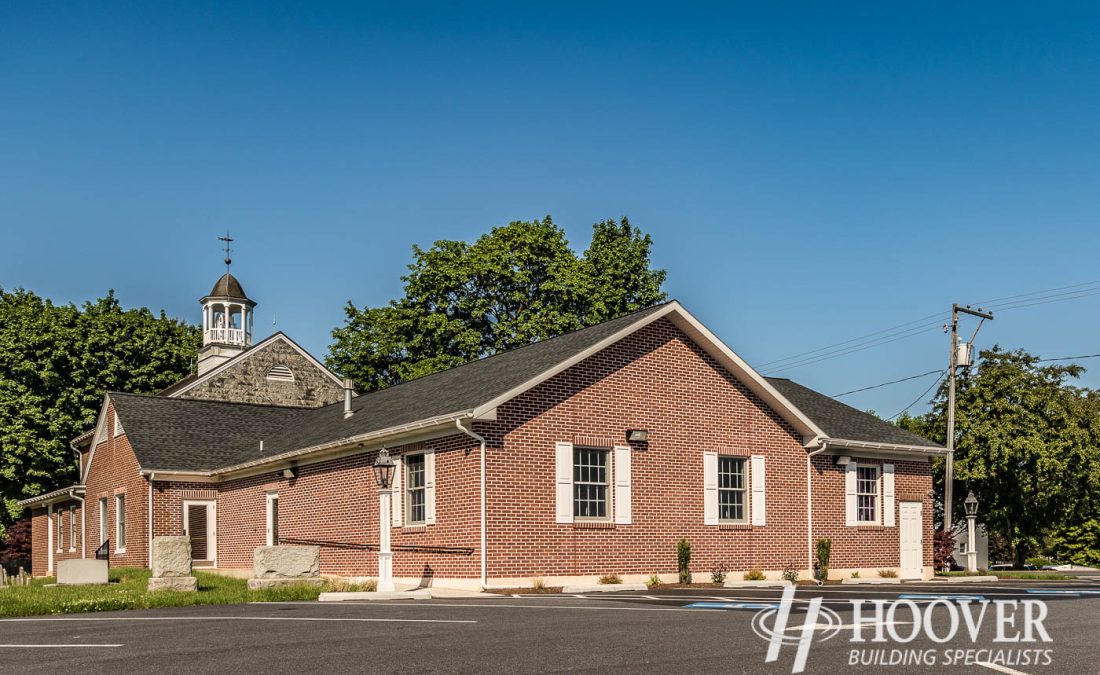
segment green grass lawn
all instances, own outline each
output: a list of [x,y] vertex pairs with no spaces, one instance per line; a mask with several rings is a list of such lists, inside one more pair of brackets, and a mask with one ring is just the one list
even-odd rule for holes
[[253,591],[248,590],[246,580],[209,573],[195,572],[198,583],[198,592],[179,592],[167,590],[150,593],[146,589],[150,573],[147,569],[125,568],[112,568],[109,572],[110,584],[82,586],[49,586],[54,582],[53,578],[35,579],[30,586],[0,588],[0,617],[13,617],[52,614],[62,614],[133,609],[258,602],[316,600],[320,592],[331,590],[374,590],[370,588],[348,587],[336,581],[338,587],[327,581],[321,587],[304,584],[294,584],[278,588]]
[[1046,571],[1021,571],[997,570],[995,571],[981,571],[974,573],[963,571],[941,572],[936,573],[937,577],[993,576],[1006,579],[1041,580],[1073,580],[1077,578],[1076,576],[1063,574],[1058,572]]

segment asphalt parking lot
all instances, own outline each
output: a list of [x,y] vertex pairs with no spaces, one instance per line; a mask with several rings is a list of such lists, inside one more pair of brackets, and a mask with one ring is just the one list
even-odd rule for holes
[[[769,642],[752,630],[755,617],[778,607],[782,591],[775,589],[658,590],[650,593],[618,593],[583,596],[510,596],[383,602],[254,604],[0,620],[0,673],[125,673],[480,672],[691,672],[792,673],[798,644],[782,644],[775,662],[765,663]],[[805,673],[863,672],[932,673],[947,667],[963,673],[1100,673],[1100,580],[1068,582],[798,587],[785,631],[811,635],[805,663]],[[906,605],[890,618],[864,615],[863,643],[854,643],[852,600],[891,601],[905,598],[924,611],[933,608],[929,624],[941,638],[951,627],[951,606],[969,606],[976,617],[982,602],[1041,600],[1046,610],[1041,622],[1051,642],[997,642],[995,605],[990,606],[972,641],[963,622],[953,640],[939,644],[923,633]],[[805,618],[815,598],[826,608],[806,632]],[[921,633],[905,644],[890,640],[890,628],[902,635]],[[1022,613],[1003,632],[1009,636],[1023,628]],[[876,628],[882,629],[885,642],[872,642]],[[907,664],[890,666],[890,658],[909,659]]]

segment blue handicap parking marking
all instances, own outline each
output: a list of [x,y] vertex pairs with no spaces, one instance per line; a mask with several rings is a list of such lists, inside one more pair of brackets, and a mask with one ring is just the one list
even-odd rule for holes
[[1026,589],[1029,594],[1050,595],[1063,595],[1079,597],[1081,595],[1100,595],[1100,590],[1082,589]]
[[920,600],[952,600],[959,601],[964,600],[985,601],[985,595],[967,594],[927,594],[913,593],[911,594],[899,594],[899,599]]
[[688,608],[729,609],[753,609],[757,610],[762,609],[779,608],[779,603],[732,602],[696,602],[684,606]]

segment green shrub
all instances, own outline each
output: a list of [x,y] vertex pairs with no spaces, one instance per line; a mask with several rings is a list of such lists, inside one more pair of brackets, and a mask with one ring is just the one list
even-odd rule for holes
[[799,571],[794,562],[787,564],[782,574],[782,578],[787,581],[793,583],[797,582],[799,575]]
[[691,545],[689,541],[685,539],[680,539],[677,543],[677,551],[678,573],[679,583],[686,584],[691,583],[692,579],[691,574],[689,570],[691,557]]
[[859,571],[855,571],[851,572],[851,578],[855,579],[859,579],[860,575]]
[[1034,566],[1038,568],[1042,568],[1044,566],[1053,564],[1051,563],[1053,562],[1049,559],[1041,557],[1028,557],[1025,562],[1028,565]]
[[719,562],[712,567],[711,576],[712,583],[723,584],[728,574],[728,569],[724,562]]
[[622,580],[620,575],[613,573],[605,574],[599,577],[599,583],[608,585],[613,584],[622,584]]
[[816,558],[817,566],[815,573],[818,580],[823,582],[827,580],[829,569],[831,553],[831,539],[827,538],[823,538],[816,541]]
[[762,581],[766,579],[766,577],[763,571],[759,569],[754,568],[744,573],[743,578],[746,581]]
[[880,578],[897,578],[898,574],[897,570],[893,569],[881,569],[877,571]]
[[652,589],[661,586],[662,583],[658,575],[655,573],[650,575],[650,576],[646,583],[647,587]]

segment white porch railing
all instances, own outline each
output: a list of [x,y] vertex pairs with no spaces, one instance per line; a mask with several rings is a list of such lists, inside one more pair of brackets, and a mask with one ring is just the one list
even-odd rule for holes
[[234,344],[245,345],[245,332],[243,329],[221,328],[211,328],[206,331],[204,337],[204,342],[207,343],[213,342],[225,344]]

